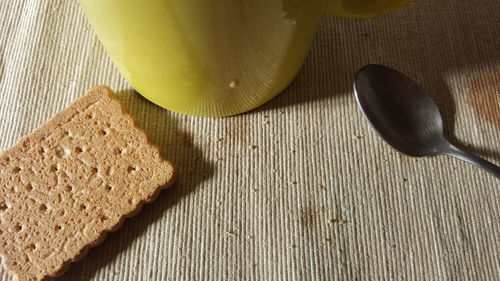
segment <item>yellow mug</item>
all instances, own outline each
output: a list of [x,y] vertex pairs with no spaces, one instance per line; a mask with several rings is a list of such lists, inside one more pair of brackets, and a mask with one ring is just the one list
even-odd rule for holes
[[78,0],[108,54],[121,73],[141,95],[160,106],[173,111],[189,115],[212,117],[233,115],[250,110],[266,102],[283,90],[293,79],[299,71],[310,49],[320,17],[326,13],[346,17],[370,17],[380,15],[399,8],[410,0],[211,0]]

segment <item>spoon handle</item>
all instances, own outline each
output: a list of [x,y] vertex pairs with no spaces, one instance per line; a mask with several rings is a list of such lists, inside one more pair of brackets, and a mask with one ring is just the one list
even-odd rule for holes
[[481,168],[495,176],[496,178],[500,179],[500,167],[472,153],[465,151],[454,146],[450,144],[448,149],[446,149],[443,153],[461,160],[468,162],[477,166]]

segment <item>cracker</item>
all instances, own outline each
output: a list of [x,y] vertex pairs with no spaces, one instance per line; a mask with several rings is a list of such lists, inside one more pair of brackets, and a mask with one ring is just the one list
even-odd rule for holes
[[135,126],[133,119],[115,98],[113,92],[104,85],[93,88],[67,108],[57,113],[52,119],[21,139],[17,144],[0,154],[0,253],[4,268],[19,280],[40,280],[62,274],[71,263],[82,258],[90,247],[95,246],[103,240],[107,232],[116,230],[125,218],[136,213],[144,203],[152,201],[158,194],[160,189],[170,186],[174,179],[174,167],[167,161],[162,159],[158,148],[149,141],[144,131]]

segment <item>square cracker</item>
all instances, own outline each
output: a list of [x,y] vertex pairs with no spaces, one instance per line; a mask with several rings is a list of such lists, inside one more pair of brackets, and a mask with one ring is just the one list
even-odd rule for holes
[[107,232],[116,230],[125,218],[136,213],[144,203],[152,201],[162,188],[170,186],[174,179],[174,167],[167,161],[162,159],[158,148],[149,141],[145,133],[135,125],[133,119],[116,99],[112,91],[103,85],[93,88],[67,108],[59,112],[47,122],[20,140],[17,144],[0,154],[0,254],[5,269],[20,280],[40,280],[62,274],[71,263],[83,257],[89,248],[95,246],[103,240]]

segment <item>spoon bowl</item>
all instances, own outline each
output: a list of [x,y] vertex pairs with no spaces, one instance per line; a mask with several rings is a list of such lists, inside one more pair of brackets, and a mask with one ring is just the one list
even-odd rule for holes
[[394,148],[405,154],[416,157],[440,154],[446,154],[474,164],[500,178],[500,168],[494,164],[452,145],[444,138],[442,117],[436,104],[430,96],[414,81],[405,75],[391,68],[380,65],[367,65],[358,71],[355,78],[354,87],[356,99],[361,109],[375,130]]

